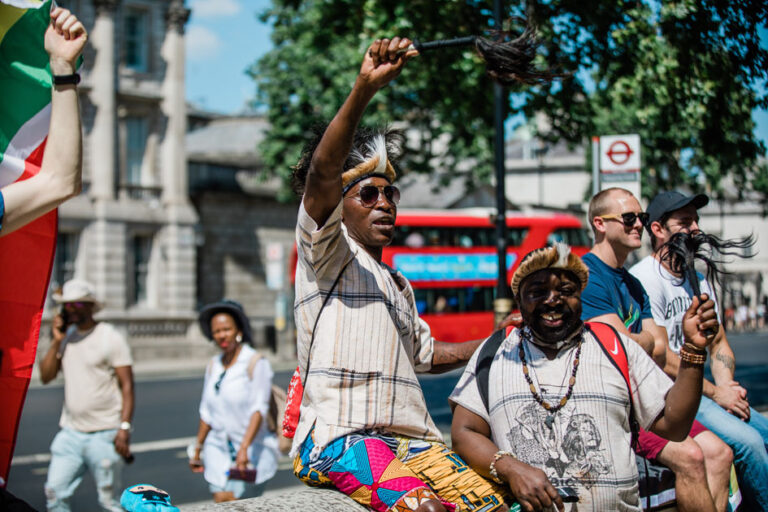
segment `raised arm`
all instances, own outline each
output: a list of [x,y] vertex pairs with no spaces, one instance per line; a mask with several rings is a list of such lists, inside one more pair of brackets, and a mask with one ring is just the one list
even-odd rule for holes
[[[8,185],[1,190],[5,204],[5,214],[0,232],[0,237],[8,234],[55,208],[63,201],[79,193],[81,189],[82,141],[80,114],[76,85],[53,85],[51,103],[51,118],[48,138],[40,171],[29,179]],[[51,23],[45,33],[45,49],[49,54],[52,75],[68,75],[75,72],[76,61],[87,41],[87,34],[81,22],[67,10],[56,7],[51,13]]]
[[327,128],[313,154],[306,181],[304,197],[304,206],[308,214],[319,226],[323,225],[341,199],[342,188],[341,177],[344,163],[350,151],[354,135],[366,107],[378,91],[399,75],[407,59],[419,53],[414,50],[403,53],[397,53],[411,44],[409,39],[396,37],[390,40],[384,39],[376,40],[366,52],[359,74],[349,95]]
[[[650,430],[663,437],[675,441],[682,441],[689,432],[700,402],[703,384],[703,360],[700,364],[687,362],[683,359],[680,363],[674,385],[666,395],[664,412],[655,422]],[[692,302],[683,319],[683,331],[685,339],[685,345],[681,350],[689,353],[704,354],[706,347],[712,343],[715,335],[707,333],[708,328],[717,333],[719,326],[713,301],[704,294],[700,297],[694,297]],[[693,352],[689,351],[687,347],[691,348]]]

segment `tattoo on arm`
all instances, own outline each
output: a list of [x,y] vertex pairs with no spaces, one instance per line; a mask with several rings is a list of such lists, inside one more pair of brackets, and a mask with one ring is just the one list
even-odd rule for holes
[[725,368],[731,371],[735,371],[735,362],[734,358],[728,355],[722,353],[722,351],[718,351],[715,355],[715,359],[719,361]]

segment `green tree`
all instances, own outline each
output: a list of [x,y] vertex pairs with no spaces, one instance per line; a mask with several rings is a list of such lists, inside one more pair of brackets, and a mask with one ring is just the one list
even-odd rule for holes
[[[765,148],[753,135],[752,109],[768,106],[764,91],[768,54],[760,46],[756,29],[768,19],[768,7],[758,0],[698,0],[587,2],[572,0],[552,0],[506,6],[511,14],[524,13],[538,25],[542,43],[540,64],[572,73],[571,77],[548,86],[511,91],[513,100],[529,117],[542,112],[550,119],[548,132],[538,134],[547,140],[584,144],[592,134],[638,132],[643,139],[645,195],[650,195],[660,188],[685,184],[719,193],[723,176],[729,173],[740,191],[758,190],[765,194],[765,173],[755,165]],[[375,37],[399,35],[426,40],[486,33],[493,25],[490,1],[424,0],[307,0],[276,0],[261,19],[272,24],[274,49],[261,58],[250,71],[257,85],[257,103],[265,107],[272,128],[260,148],[267,168],[286,178],[313,126],[331,119],[353,83],[363,52]],[[436,172],[445,180],[461,175],[470,184],[489,180],[492,173],[492,88],[480,58],[470,49],[427,53],[408,65],[395,84],[381,92],[370,105],[364,121],[369,124],[403,122],[418,135],[409,139],[406,157],[408,171]]]

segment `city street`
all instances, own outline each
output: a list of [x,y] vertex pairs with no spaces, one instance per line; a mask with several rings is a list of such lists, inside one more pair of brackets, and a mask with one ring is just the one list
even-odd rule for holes
[[[197,408],[202,385],[202,378],[176,378],[145,380],[138,376],[136,388],[137,403],[132,440],[135,462],[124,470],[123,486],[140,483],[150,483],[169,491],[175,505],[209,500],[210,496],[202,476],[189,472],[185,447],[194,440],[198,422]],[[8,488],[12,492],[39,510],[45,510],[43,489],[48,463],[48,447],[56,432],[63,396],[63,388],[57,387],[35,387],[30,389],[21,422]],[[731,334],[729,338],[736,353],[737,366],[736,379],[751,392],[749,397],[753,406],[765,409],[768,405],[768,331],[757,333]],[[425,376],[422,381],[430,410],[436,422],[444,433],[449,433],[450,411],[446,399],[460,375],[459,370],[440,376]],[[87,476],[72,501],[73,511],[94,511],[95,493],[91,477]],[[292,474],[290,461],[283,459],[277,476],[269,482],[267,491],[297,485],[297,481]],[[290,370],[276,373],[276,383],[286,386],[291,374]]]

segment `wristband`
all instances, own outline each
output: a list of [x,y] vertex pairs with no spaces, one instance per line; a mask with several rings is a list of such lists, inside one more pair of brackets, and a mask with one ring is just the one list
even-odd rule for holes
[[699,355],[705,355],[706,353],[706,349],[704,349],[700,348],[693,344],[689,342],[685,342],[683,346],[688,352]]
[[132,426],[130,422],[126,421],[122,421],[120,424],[119,429],[122,430],[132,431]]
[[69,85],[67,84],[77,85],[80,81],[80,74],[76,73],[65,75],[52,75],[52,80],[54,85]]
[[682,361],[687,363],[691,365],[702,366],[706,363],[706,355],[693,353],[684,346],[680,351],[680,356]]
[[506,456],[514,457],[511,452],[507,451],[499,451],[494,454],[494,460],[490,464],[489,468],[489,472],[493,481],[499,484],[503,484],[505,483],[499,476],[495,466],[496,463],[501,457]]

